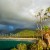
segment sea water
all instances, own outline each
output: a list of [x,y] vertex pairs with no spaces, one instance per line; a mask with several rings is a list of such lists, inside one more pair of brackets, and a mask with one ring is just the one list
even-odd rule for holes
[[9,50],[9,48],[14,48],[12,47],[18,46],[16,45],[22,43],[26,44],[28,44],[32,43],[28,41],[24,41],[12,40],[4,40],[0,39],[0,50]]

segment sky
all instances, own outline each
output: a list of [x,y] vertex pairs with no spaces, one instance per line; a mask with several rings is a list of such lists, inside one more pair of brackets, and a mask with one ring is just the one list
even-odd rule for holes
[[[34,29],[34,26],[33,25],[35,25],[35,23],[38,19],[34,16],[38,10],[40,10],[40,9],[45,9],[50,6],[50,0],[38,0],[38,1],[37,0],[0,0],[0,22],[7,22],[7,23],[12,23],[15,24],[16,28],[29,28],[29,27],[32,28],[32,25]],[[1,25],[2,25],[2,28],[7,28],[7,25],[0,24],[0,29],[1,29]],[[14,27],[13,25],[8,26],[9,27],[13,29]],[[18,25],[18,26],[17,25]],[[5,27],[6,26],[6,27]]]

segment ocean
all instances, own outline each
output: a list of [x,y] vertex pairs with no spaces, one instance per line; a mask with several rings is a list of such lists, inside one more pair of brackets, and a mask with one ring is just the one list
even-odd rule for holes
[[0,50],[9,50],[11,48],[15,48],[13,47],[17,46],[17,44],[23,43],[27,44],[31,44],[32,42],[27,41],[23,41],[13,40],[4,40],[0,39]]

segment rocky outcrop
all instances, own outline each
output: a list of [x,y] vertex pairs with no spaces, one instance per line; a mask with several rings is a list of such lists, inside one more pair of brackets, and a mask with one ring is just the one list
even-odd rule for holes
[[[47,43],[48,46],[50,46],[50,30],[48,31],[44,34],[44,41]],[[46,40],[46,41],[45,40]]]

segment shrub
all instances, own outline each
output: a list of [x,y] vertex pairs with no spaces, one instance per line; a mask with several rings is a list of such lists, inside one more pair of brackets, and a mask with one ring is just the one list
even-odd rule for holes
[[15,47],[10,50],[17,50]]
[[17,45],[18,50],[27,50],[27,48],[26,44],[23,44],[21,43]]

